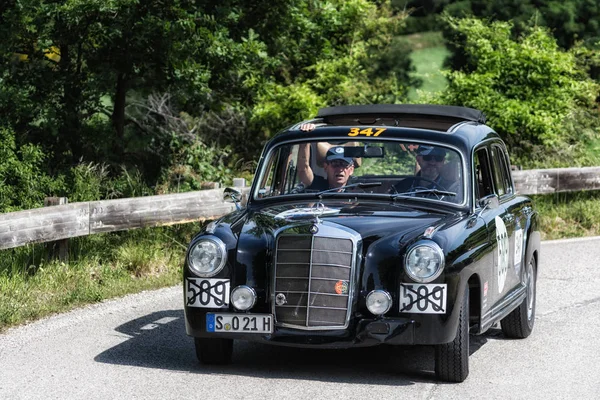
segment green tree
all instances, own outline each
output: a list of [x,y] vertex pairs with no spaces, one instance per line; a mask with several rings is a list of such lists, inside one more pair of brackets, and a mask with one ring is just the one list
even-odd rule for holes
[[[230,37],[227,28],[227,16],[223,22],[206,13],[196,2],[174,0],[157,2],[140,2],[133,0],[72,0],[61,2],[42,0],[24,0],[11,2],[3,9],[0,32],[3,36],[2,81],[3,97],[0,108],[19,132],[25,132],[26,139],[41,143],[51,150],[65,163],[71,163],[83,157],[119,161],[127,147],[126,125],[131,122],[126,118],[126,108],[132,96],[143,96],[158,91],[174,91],[192,107],[204,107],[237,95],[242,90],[249,73],[259,75],[265,58],[264,47],[249,30],[238,42]],[[50,49],[58,55],[53,60],[46,57]]]
[[[322,2],[308,2],[312,7],[298,8],[298,17],[307,28],[282,37],[282,42],[294,49],[300,49],[307,44],[313,49],[307,55],[313,58],[309,64],[299,69],[292,63],[285,63],[282,76],[295,79],[274,79],[267,83],[259,93],[258,101],[252,112],[251,122],[254,129],[261,129],[266,137],[281,129],[282,123],[289,124],[314,115],[320,106],[356,103],[394,103],[404,99],[412,81],[408,74],[411,68],[408,49],[400,47],[395,39],[404,21],[405,15],[394,11],[388,1],[378,3],[358,0],[348,1],[330,0]],[[295,58],[304,53],[291,51]]]
[[[0,8],[0,33],[4,39],[0,45],[0,110],[5,117],[5,123],[16,129],[19,141],[38,143],[53,156],[52,166],[67,169],[80,160],[117,164],[126,159],[158,174],[169,160],[164,151],[171,142],[169,135],[156,136],[157,129],[149,130],[136,123],[143,117],[133,105],[145,102],[150,95],[168,93],[174,108],[201,119],[207,112],[217,117],[233,108],[249,122],[246,137],[236,137],[234,153],[244,152],[253,157],[262,143],[275,129],[322,104],[338,104],[354,101],[394,101],[404,94],[409,83],[407,54],[391,51],[393,35],[404,16],[392,12],[388,1],[352,0],[288,0],[272,3],[231,0],[208,2],[181,0],[151,1],[125,0],[68,0],[61,2],[46,0],[8,0]],[[263,125],[262,112],[298,85],[306,85],[298,94],[308,93],[309,108],[302,106],[302,112],[284,111],[280,120],[270,125]],[[221,142],[219,135],[202,140]]]
[[568,122],[585,110],[592,110],[598,87],[588,76],[579,63],[573,51],[565,51],[561,49],[546,28],[536,27],[531,28],[514,40],[512,34],[512,24],[505,22],[490,22],[472,18],[459,19],[448,18],[448,24],[466,38],[465,52],[474,64],[473,70],[448,72],[449,86],[437,100],[442,103],[468,106],[480,109],[486,113],[489,123],[503,138],[511,148],[514,161],[524,166],[531,166],[544,161],[536,158],[548,154],[550,159],[571,146],[580,146],[585,139],[578,130],[568,129]]
[[[583,42],[589,49],[600,50],[600,3],[595,0],[434,0],[419,1],[415,0],[405,1],[395,0],[396,7],[404,7],[412,12],[408,22],[409,33],[427,30],[437,30],[442,28],[448,41],[448,46],[452,53],[447,64],[454,69],[468,70],[473,67],[463,50],[465,39],[459,35],[449,27],[443,24],[439,16],[443,13],[460,18],[473,16],[494,21],[510,21],[513,26],[513,39],[527,31],[530,26],[547,26],[561,48],[570,49],[579,42]],[[600,76],[600,71],[591,69],[592,76],[597,80]]]

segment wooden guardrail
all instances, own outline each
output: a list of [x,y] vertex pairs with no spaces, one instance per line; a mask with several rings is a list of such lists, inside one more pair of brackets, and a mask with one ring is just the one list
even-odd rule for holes
[[[0,249],[14,248],[28,244],[54,241],[98,233],[184,223],[217,218],[235,209],[234,204],[223,202],[223,189],[213,189],[185,193],[112,200],[74,203],[10,213],[0,214]],[[543,194],[568,191],[595,190],[600,189],[600,167],[512,171],[516,191],[521,194]]]
[[529,195],[534,194],[547,194],[559,192],[565,192],[587,190],[600,190],[600,167],[585,167],[583,168],[561,168],[533,170],[512,171],[513,179],[517,193]]
[[185,223],[208,219],[214,219],[234,210],[235,204],[223,202],[223,189],[213,189],[185,193],[100,201],[73,203],[23,211],[0,214],[0,250],[17,247],[32,243],[40,243],[93,234],[138,228],[160,226]]

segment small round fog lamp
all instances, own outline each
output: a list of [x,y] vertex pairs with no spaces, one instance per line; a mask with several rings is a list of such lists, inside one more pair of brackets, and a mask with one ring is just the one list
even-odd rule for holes
[[382,315],[388,312],[391,307],[392,303],[392,299],[389,293],[383,290],[373,290],[367,295],[366,300],[366,304],[367,308],[372,314],[377,315]]
[[236,309],[242,311],[248,310],[253,307],[256,301],[257,296],[255,290],[250,287],[243,285],[235,287],[231,293],[231,302]]

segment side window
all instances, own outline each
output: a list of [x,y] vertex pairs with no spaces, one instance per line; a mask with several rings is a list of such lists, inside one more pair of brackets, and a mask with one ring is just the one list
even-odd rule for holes
[[281,164],[279,160],[282,156],[281,149],[277,149],[271,156],[268,162],[268,166],[267,173],[263,178],[263,182],[261,191],[262,193],[262,197],[269,197],[275,195],[279,195],[281,192],[281,182],[284,172],[280,168],[278,171],[278,166]]
[[493,188],[489,161],[487,149],[481,148],[475,154],[474,162],[475,168],[474,174],[475,180],[475,199],[477,200],[494,193]]
[[494,183],[496,188],[496,192],[500,197],[512,193],[512,188],[507,162],[505,157],[504,152],[500,146],[494,145],[491,152],[492,156],[493,164],[493,169]]
[[507,194],[513,194],[513,189],[508,157],[507,153],[500,147],[497,147],[498,153],[500,157],[500,162],[502,166],[503,176],[505,184]]
[[263,176],[261,180],[260,185],[258,192],[258,198],[268,197],[272,195],[275,178],[275,171],[273,167],[274,162],[277,157],[271,157],[268,161],[268,166],[266,169],[267,173]]
[[272,153],[267,161],[267,166],[265,170],[265,174],[262,178],[260,187],[258,190],[257,197],[262,198],[281,195],[289,193],[294,188],[297,173],[296,172],[297,168],[295,163],[297,151],[297,146],[293,149],[288,146],[282,146]]

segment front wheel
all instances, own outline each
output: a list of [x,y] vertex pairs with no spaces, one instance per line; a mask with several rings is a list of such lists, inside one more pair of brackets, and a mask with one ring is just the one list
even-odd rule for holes
[[213,338],[194,338],[195,349],[198,360],[204,364],[213,364],[222,365],[231,363],[233,348],[233,339]]
[[463,297],[456,337],[452,342],[435,346],[435,372],[437,379],[449,382],[462,382],[467,378],[469,371],[469,302],[468,289],[466,289]]
[[506,337],[520,339],[528,337],[532,333],[535,319],[536,293],[536,266],[535,259],[532,257],[525,270],[526,297],[518,307],[501,320],[501,328]]

